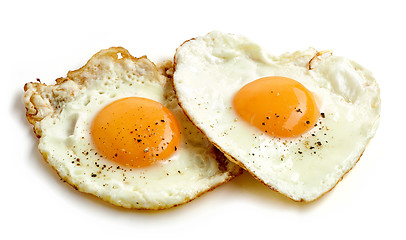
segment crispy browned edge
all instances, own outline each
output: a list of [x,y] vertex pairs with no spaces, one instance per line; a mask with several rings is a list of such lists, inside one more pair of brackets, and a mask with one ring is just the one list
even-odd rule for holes
[[[184,109],[182,105],[182,103],[179,99],[176,88],[176,84],[174,82],[172,77],[174,91],[179,105],[182,109],[185,114],[194,125],[204,134],[205,134],[208,140],[215,146],[226,156],[228,160],[235,163],[248,172],[256,179],[263,184],[272,190],[276,192],[278,192],[290,199],[296,202],[312,202],[319,199],[327,193],[333,190],[338,183],[343,179],[345,175],[353,169],[353,168],[358,162],[363,154],[364,150],[365,152],[365,147],[364,149],[360,155],[360,156],[351,168],[341,176],[341,178],[337,181],[335,185],[328,190],[326,191],[318,197],[310,201],[307,201],[303,199],[297,200],[294,199],[281,192],[278,191],[274,186],[266,184],[264,181],[259,178],[242,163],[232,156],[231,154],[224,150],[218,145],[212,139],[207,136],[204,131],[197,126],[197,125]],[[176,71],[176,59],[177,49],[174,56],[173,64],[174,72],[175,73]],[[317,53],[316,54],[309,62],[309,69],[310,67],[310,62],[314,60],[313,59],[328,51],[322,51],[321,54]],[[192,38],[188,40],[187,40],[181,44],[178,48],[182,46],[186,43],[190,41],[194,40],[197,38]]]
[[[237,168],[233,171],[230,171],[229,177],[223,182],[213,186],[211,188],[201,192],[195,195],[194,198],[190,198],[181,203],[169,206],[160,206],[156,208],[128,207],[111,202],[103,199],[93,194],[81,191],[75,184],[71,182],[69,178],[63,178],[57,169],[49,163],[47,155],[43,152],[39,151],[43,158],[46,163],[54,169],[60,179],[65,182],[76,190],[83,193],[90,195],[116,206],[127,209],[142,210],[164,210],[169,209],[186,204],[206,193],[212,191],[219,186],[223,184],[228,182],[238,176],[242,174],[242,169]],[[98,56],[100,54],[108,52],[109,55],[116,55],[117,53],[121,53],[123,58],[127,58],[133,61],[137,61],[141,59],[145,59],[149,61],[156,67],[158,72],[165,77],[166,81],[172,81],[172,75],[165,74],[168,69],[173,65],[164,64],[160,67],[167,69],[158,69],[155,63],[151,61],[145,56],[138,58],[132,56],[125,48],[121,47],[110,47],[110,48],[101,50],[95,54],[87,61],[85,65],[78,69],[73,71],[69,71],[66,78],[61,77],[57,79],[54,85],[58,85],[70,79],[76,79],[75,75],[80,75],[81,72],[85,70],[87,66],[93,58]],[[223,171],[227,171],[229,169],[227,167],[228,161],[223,153],[216,148],[212,148],[214,149],[214,153],[219,164],[220,169]],[[36,114],[28,114],[26,107],[26,115],[27,119],[32,126],[37,121],[32,117]],[[32,82],[37,89],[41,85],[46,86],[46,84],[39,82]],[[37,138],[37,140],[41,137],[36,131],[33,126],[33,131]],[[27,90],[27,84],[24,85],[24,92],[28,91]],[[82,84],[85,79],[80,79]]]
[[316,61],[325,54],[329,54],[330,56],[332,55],[332,51],[330,50],[324,50],[322,51],[318,51],[311,59],[308,64],[308,70],[312,70],[313,69],[312,64],[312,63]]
[[[101,50],[95,54],[80,68],[76,70],[68,72],[66,77],[61,77],[56,79],[54,86],[59,85],[68,80],[72,80],[80,84],[83,84],[84,78],[77,78],[86,68],[93,58],[95,58],[100,55],[107,55],[112,56],[117,61],[117,53],[122,54],[122,57],[130,59],[135,62],[144,59],[152,63],[156,68],[156,65],[152,62],[145,56],[138,58],[132,56],[125,48],[121,47],[109,47],[111,48]],[[24,92],[26,92],[28,88],[28,84],[33,84],[37,90],[42,86],[47,86],[46,84],[39,82],[31,82],[24,85]],[[26,107],[26,116],[28,121],[34,126],[35,121],[34,116],[37,114],[29,114]],[[33,126],[33,128],[34,132],[39,139],[40,135]]]

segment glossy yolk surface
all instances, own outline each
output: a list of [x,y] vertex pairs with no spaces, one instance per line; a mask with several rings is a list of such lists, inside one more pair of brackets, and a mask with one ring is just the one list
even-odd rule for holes
[[275,76],[261,78],[247,84],[238,91],[233,100],[234,108],[238,115],[246,121],[266,133],[276,137],[294,137],[299,136],[313,127],[320,115],[313,94],[300,83],[290,78]]
[[168,109],[158,102],[149,99],[134,97],[129,97],[118,100],[108,105],[99,112],[93,121],[91,127],[91,134],[95,147],[101,155],[121,165],[136,168],[146,167],[154,164],[155,162],[166,159],[172,155],[177,149],[180,139],[180,130],[177,122],[173,114]]

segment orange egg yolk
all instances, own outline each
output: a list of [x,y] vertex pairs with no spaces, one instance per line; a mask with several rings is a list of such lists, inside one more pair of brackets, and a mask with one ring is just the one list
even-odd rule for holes
[[315,99],[312,93],[301,84],[293,79],[277,76],[271,76],[258,79],[243,86],[235,96],[233,100],[234,108],[238,115],[246,121],[271,136],[288,138],[291,137],[296,137],[301,135],[313,127],[320,115]]
[[180,139],[180,130],[177,122],[173,114],[168,109],[158,102],[149,99],[134,97],[129,97],[118,100],[108,105],[97,114],[91,125],[91,134],[93,142],[98,152],[103,156],[123,166],[138,168],[146,167],[152,165],[158,161],[166,159],[172,155],[177,149]]

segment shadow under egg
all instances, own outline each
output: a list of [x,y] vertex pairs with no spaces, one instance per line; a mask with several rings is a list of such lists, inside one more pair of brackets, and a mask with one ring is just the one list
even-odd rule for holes
[[301,211],[306,211],[318,206],[325,197],[320,198],[322,199],[317,199],[311,202],[301,202],[295,201],[289,198],[281,193],[271,189],[267,186],[258,180],[245,170],[242,175],[233,180],[232,183],[236,189],[238,191],[251,196],[255,201],[265,205],[270,205],[270,207],[275,207],[292,208],[292,207]]

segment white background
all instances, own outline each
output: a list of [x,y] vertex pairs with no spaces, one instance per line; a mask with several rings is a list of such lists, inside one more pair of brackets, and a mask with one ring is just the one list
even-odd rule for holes
[[[405,63],[406,47],[405,26],[406,20],[403,1],[310,1],[219,1],[94,1],[0,1],[0,35],[1,127],[2,131],[0,189],[1,239],[21,239],[28,236],[37,239],[139,239],[156,237],[174,239],[237,239],[254,237],[272,239],[345,239],[366,238],[405,239],[405,182],[406,162],[405,137],[406,88]],[[124,46],[135,56],[147,55],[153,62],[173,57],[176,47],[186,40],[213,30],[217,30],[244,35],[276,54],[303,49],[312,46],[319,50],[330,49],[337,55],[345,56],[356,61],[372,71],[380,85],[382,102],[381,123],[375,138],[371,141],[360,161],[335,189],[317,201],[310,203],[296,203],[262,185],[246,174],[183,206],[159,212],[128,210],[112,206],[94,197],[80,193],[61,181],[53,170],[44,162],[37,149],[37,141],[26,119],[22,98],[24,83],[39,79],[50,85],[58,77],[66,76],[67,71],[79,68],[98,50],[112,46]]]

